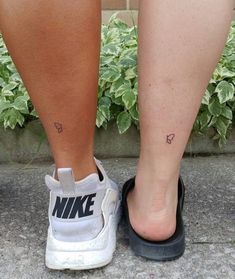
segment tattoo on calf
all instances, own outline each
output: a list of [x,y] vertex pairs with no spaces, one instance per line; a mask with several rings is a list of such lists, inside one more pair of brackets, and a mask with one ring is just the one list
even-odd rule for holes
[[62,133],[63,132],[63,128],[62,124],[58,122],[54,122],[54,125],[57,130],[58,133]]
[[175,133],[174,135],[173,133],[166,136],[166,143],[171,144],[175,137]]

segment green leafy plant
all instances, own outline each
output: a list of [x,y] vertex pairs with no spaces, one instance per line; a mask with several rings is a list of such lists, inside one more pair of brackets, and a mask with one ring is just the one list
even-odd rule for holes
[[235,22],[233,22],[231,28],[226,45],[220,60],[214,72],[211,80],[206,91],[202,101],[201,107],[194,125],[194,131],[204,134],[210,127],[214,128],[216,133],[213,139],[218,140],[220,146],[225,144],[233,123],[234,122],[235,102]]
[[137,31],[135,26],[129,27],[114,15],[107,26],[102,26],[102,41],[100,63],[100,73],[98,97],[99,98],[96,125],[99,127],[106,127],[108,122],[115,119],[120,133],[123,133],[128,130],[132,123],[138,126],[137,92],[137,69],[136,65],[137,61]]
[[30,101],[28,94],[18,73],[11,59],[4,43],[0,35],[0,125],[5,128],[10,127],[8,128],[14,129],[17,125],[22,126],[25,122],[36,118],[36,113]]
[[[120,133],[126,132],[133,123],[138,128],[139,124],[137,76],[137,30],[136,26],[130,27],[119,19],[115,15],[111,17],[109,24],[102,26],[102,40],[100,62],[100,75],[98,93],[98,102],[96,124],[98,128],[102,127],[107,128],[107,124],[112,121],[116,122]],[[194,125],[194,131],[201,134],[206,134],[208,129],[212,127],[215,132],[214,139],[219,141],[220,146],[225,144],[230,131],[234,117],[235,105],[235,40],[235,22],[233,22],[226,46],[219,62],[203,98],[201,107]],[[1,37],[0,38],[0,125],[14,129],[16,125],[23,126],[29,121],[37,118],[37,115],[30,100],[22,81],[10,57]]]

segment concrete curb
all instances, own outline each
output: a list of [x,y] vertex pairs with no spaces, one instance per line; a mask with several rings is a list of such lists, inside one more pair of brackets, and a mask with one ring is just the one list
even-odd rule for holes
[[[9,162],[21,162],[26,163],[32,160],[41,161],[47,161],[52,160],[50,149],[46,138],[45,133],[39,120],[36,120],[31,122],[23,129],[18,128],[13,131],[9,129],[5,130],[0,127],[0,163]],[[96,129],[95,144],[95,155],[100,158],[131,157],[138,157],[140,141],[139,134],[135,127],[131,127],[125,134],[121,135],[119,134],[115,124],[110,124],[107,130],[101,129]],[[234,128],[226,146],[219,148],[217,143],[214,142],[211,138],[213,135],[213,131],[210,131],[207,136],[192,135],[188,143],[185,153],[185,155],[201,155],[224,154],[230,154],[235,153],[235,130]]]

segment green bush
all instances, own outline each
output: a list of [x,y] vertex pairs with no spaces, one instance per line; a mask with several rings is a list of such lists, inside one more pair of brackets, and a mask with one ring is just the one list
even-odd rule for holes
[[[113,16],[108,25],[102,26],[102,41],[100,65],[100,75],[98,93],[98,106],[96,123],[97,127],[107,127],[108,122],[112,121],[116,121],[120,133],[124,133],[133,124],[138,127],[139,121],[139,117],[137,105],[137,69],[136,65],[137,61],[137,30],[135,26],[131,27],[127,26],[124,22]],[[235,83],[235,22],[233,22],[226,46],[219,63],[206,90],[198,116],[194,124],[194,131],[204,135],[211,126],[215,131],[214,139],[219,140],[220,145],[225,143],[231,129],[235,107],[235,93],[234,89]],[[26,90],[17,71],[0,36],[0,125],[4,127],[14,129],[16,125],[23,126],[28,122],[38,117],[37,116]]]

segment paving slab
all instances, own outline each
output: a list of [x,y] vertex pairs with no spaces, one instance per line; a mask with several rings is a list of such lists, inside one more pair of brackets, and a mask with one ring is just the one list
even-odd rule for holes
[[[186,251],[183,257],[175,261],[164,263],[157,263],[134,256],[128,245],[125,225],[122,221],[119,227],[117,249],[112,263],[104,268],[88,271],[51,271],[44,266],[44,254],[47,229],[48,224],[47,215],[48,197],[49,193],[44,184],[44,175],[51,172],[53,168],[52,163],[43,163],[30,165],[16,164],[0,165],[0,279],[20,279],[87,278],[148,278],[152,279],[163,278],[193,278],[206,278],[210,279],[219,278],[231,279],[235,278],[235,155],[231,156],[219,156],[188,158],[183,159],[181,172],[186,184],[186,195],[184,217],[186,228]],[[126,179],[134,175],[137,159],[122,158],[102,160],[109,175],[118,182],[120,187]]]

